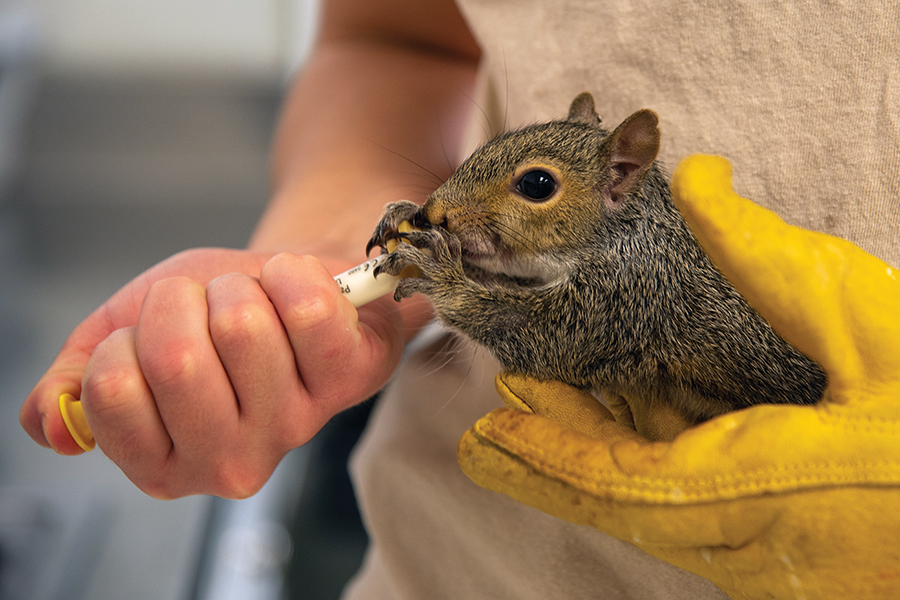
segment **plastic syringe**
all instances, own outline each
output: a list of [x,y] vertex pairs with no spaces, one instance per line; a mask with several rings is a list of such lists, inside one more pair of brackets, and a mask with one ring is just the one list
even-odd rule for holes
[[[374,270],[384,259],[386,255],[380,255],[334,277],[335,282],[339,285],[343,294],[358,308],[376,299],[393,292],[402,277],[383,273],[375,277]],[[95,445],[94,438],[85,418],[81,402],[70,394],[66,393],[59,397],[59,409],[67,429],[79,446],[86,451],[92,450]],[[412,228],[407,222],[403,222],[398,229],[402,232],[409,232]],[[390,239],[387,244],[388,251],[393,251],[398,242]]]
[[390,275],[386,273],[381,273],[376,277],[374,273],[375,269],[384,259],[387,255],[380,255],[346,271],[334,277],[335,282],[339,285],[343,294],[357,308],[394,291],[401,277]]

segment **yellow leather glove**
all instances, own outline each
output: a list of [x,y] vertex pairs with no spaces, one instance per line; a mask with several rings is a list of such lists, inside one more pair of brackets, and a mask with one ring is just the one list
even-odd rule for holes
[[498,409],[480,420],[461,439],[458,451],[460,466],[475,482],[567,520],[592,526],[711,581],[735,599],[900,599],[900,291],[900,272],[843,240],[785,225],[776,215],[733,193],[729,163],[717,157],[699,156],[686,159],[674,173],[672,193],[699,240],[722,271],[781,335],[824,367],[830,377],[825,399],[817,407],[761,405],[721,416],[683,432],[671,442],[650,442],[612,419],[608,411],[573,387],[505,374],[498,376],[498,389],[508,405],[520,410]]

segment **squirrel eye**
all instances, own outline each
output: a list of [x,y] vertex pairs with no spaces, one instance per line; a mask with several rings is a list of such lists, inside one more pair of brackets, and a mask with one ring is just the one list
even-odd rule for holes
[[529,199],[537,201],[547,200],[557,189],[556,180],[548,172],[541,170],[533,170],[527,172],[520,178],[516,188],[520,193]]

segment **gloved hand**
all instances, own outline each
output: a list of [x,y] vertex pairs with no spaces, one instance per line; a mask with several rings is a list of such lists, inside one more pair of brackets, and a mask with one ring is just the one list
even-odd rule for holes
[[671,442],[650,442],[612,419],[608,411],[576,389],[507,374],[498,375],[498,388],[508,405],[521,410],[498,409],[480,420],[463,436],[457,453],[461,467],[475,482],[567,520],[593,526],[669,562],[709,579],[734,598],[900,599],[900,280],[900,272],[845,241],[786,225],[776,215],[733,193],[729,163],[717,157],[699,156],[684,160],[673,177],[673,194],[699,240],[721,270],[781,335],[824,367],[830,379],[826,396],[818,406],[761,405],[721,416],[683,432]]

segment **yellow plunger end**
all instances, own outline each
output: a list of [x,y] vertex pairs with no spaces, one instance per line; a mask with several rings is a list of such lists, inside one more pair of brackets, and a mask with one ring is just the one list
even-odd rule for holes
[[64,392],[59,399],[59,405],[61,414],[65,424],[69,432],[80,447],[87,452],[92,450],[95,446],[95,441],[85,418],[81,402],[77,400],[70,394]]

